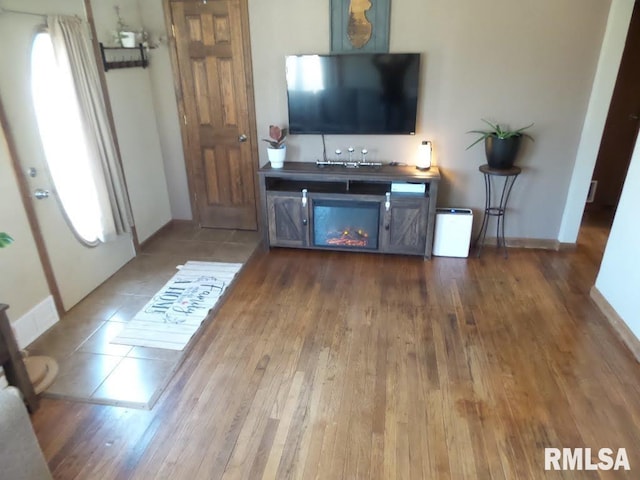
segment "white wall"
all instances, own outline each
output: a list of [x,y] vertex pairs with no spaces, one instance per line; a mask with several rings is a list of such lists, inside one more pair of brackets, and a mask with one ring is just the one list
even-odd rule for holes
[[[151,81],[148,69],[135,68],[112,70],[106,72],[107,86],[112,107],[115,125],[138,238],[141,243],[172,219],[160,139],[151,89]],[[106,45],[113,45],[113,32],[116,28],[118,20],[113,6],[120,5],[120,14],[125,23],[135,29],[141,29],[142,25],[138,6],[135,0],[122,1],[118,0],[100,1],[91,2],[98,39]]]
[[574,169],[568,193],[559,235],[559,242],[575,243],[577,238],[588,192],[596,161],[609,107],[611,100],[624,47],[634,4],[634,0],[614,0],[611,7],[589,104],[583,127]]
[[640,197],[640,138],[639,136],[631,161],[602,262],[596,281],[596,287],[621,318],[625,321],[636,337],[640,338],[640,296],[638,290],[640,283],[640,225],[639,219]]
[[[435,160],[444,175],[439,205],[466,206],[478,209],[484,205],[484,190],[478,166],[485,162],[481,147],[465,151],[472,138],[464,132],[482,127],[481,118],[508,123],[516,127],[536,122],[530,132],[537,140],[525,148],[519,162],[525,169],[514,189],[510,202],[510,216],[506,223],[507,237],[557,239],[609,9],[610,2],[599,0],[544,0],[532,3],[507,0],[462,0],[455,2],[444,0],[398,0],[391,3],[390,52],[410,51],[423,53],[420,107],[417,136],[371,137],[328,136],[327,143],[328,152],[351,145],[368,147],[374,160],[413,162],[417,146],[423,138],[434,140]],[[249,0],[252,51],[258,134],[263,138],[270,123],[287,124],[284,55],[300,53],[325,53],[329,51],[329,1]],[[317,136],[291,136],[288,150],[289,160],[313,161],[321,156],[321,138]],[[265,146],[260,144],[260,164],[266,163]]]

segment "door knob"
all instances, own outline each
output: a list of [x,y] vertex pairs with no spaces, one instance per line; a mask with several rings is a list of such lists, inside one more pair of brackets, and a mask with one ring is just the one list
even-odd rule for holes
[[49,197],[50,193],[48,190],[38,189],[36,189],[34,193],[35,198],[39,200],[45,199]]
[[243,143],[247,141],[247,136],[244,134],[240,134],[238,138],[238,142]]

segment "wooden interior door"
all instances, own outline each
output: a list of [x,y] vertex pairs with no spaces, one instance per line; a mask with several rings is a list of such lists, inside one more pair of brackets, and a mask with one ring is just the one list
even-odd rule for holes
[[207,227],[257,230],[255,178],[257,163],[257,152],[249,44],[247,0],[209,0],[205,2],[190,0],[169,0],[184,118],[185,153],[194,214],[201,227]]
[[613,94],[592,179],[598,181],[593,202],[590,207],[613,207],[617,206],[636,141],[640,123],[640,3],[636,0],[632,16]]

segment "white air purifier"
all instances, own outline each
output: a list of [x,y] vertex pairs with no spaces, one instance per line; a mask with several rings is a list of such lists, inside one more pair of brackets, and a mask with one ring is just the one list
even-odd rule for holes
[[471,209],[451,208],[437,208],[436,212],[434,238],[432,253],[434,256],[455,257],[468,257],[469,253],[473,220],[473,213]]

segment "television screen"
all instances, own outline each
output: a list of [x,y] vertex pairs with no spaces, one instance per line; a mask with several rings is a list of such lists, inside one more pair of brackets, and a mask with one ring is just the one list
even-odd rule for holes
[[286,73],[288,97],[289,127],[291,134],[415,134],[418,99],[420,57],[419,53],[399,54],[390,54],[299,55],[286,57]]

